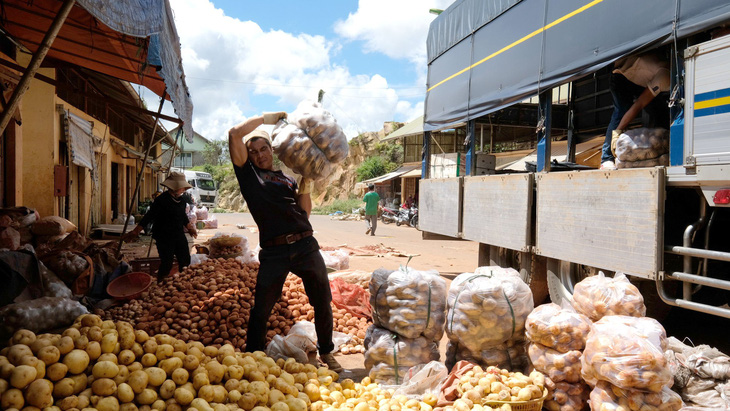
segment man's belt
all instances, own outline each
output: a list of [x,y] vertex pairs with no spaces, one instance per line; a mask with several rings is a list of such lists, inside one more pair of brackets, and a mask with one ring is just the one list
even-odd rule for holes
[[261,243],[262,247],[270,247],[274,246],[292,244],[302,239],[313,235],[313,231],[309,230],[303,232],[278,236],[270,240]]

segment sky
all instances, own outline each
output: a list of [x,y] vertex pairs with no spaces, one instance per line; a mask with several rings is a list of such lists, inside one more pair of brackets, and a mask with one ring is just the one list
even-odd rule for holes
[[[349,139],[363,132],[379,131],[387,121],[408,122],[423,114],[426,84],[426,41],[429,25],[436,16],[428,11],[432,8],[445,9],[455,0],[268,0],[170,0],[179,37],[186,80],[193,102],[193,129],[209,140],[226,139],[228,129],[249,117],[270,111],[294,111],[300,102],[317,100],[319,90],[324,90],[323,107],[333,115]],[[148,107],[157,107],[160,99],[149,91],[141,90]],[[164,114],[174,115],[170,103],[163,106]],[[163,122],[168,131],[176,124]]]

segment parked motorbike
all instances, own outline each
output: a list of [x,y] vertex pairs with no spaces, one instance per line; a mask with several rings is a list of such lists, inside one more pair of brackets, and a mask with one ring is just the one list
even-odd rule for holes
[[382,213],[380,218],[383,223],[385,224],[389,224],[393,222],[398,222],[398,210],[391,208],[386,207],[382,207]]
[[401,207],[398,211],[397,219],[396,223],[399,227],[402,224],[407,224],[413,227],[417,226],[418,219],[417,215],[418,209],[414,206],[409,208],[407,207]]

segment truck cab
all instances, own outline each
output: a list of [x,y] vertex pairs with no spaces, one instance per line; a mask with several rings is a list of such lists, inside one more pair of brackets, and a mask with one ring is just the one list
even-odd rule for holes
[[[730,23],[730,3],[723,0],[669,3],[659,0],[575,1],[515,0],[488,7],[480,0],[456,1],[433,21],[428,36],[428,75],[424,117],[423,178],[419,188],[419,230],[479,242],[479,265],[515,266],[537,294],[544,291],[555,303],[571,298],[574,284],[599,270],[609,274],[621,272],[633,278],[648,301],[652,294],[663,304],[730,318],[730,243],[725,235],[730,227],[730,44],[726,28]],[[666,54],[671,64],[671,96],[668,165],[600,171],[597,167],[562,167],[576,163],[576,146],[605,135],[613,105],[606,83],[614,61],[651,50]],[[463,130],[467,175],[454,178],[430,178],[432,133],[442,133]],[[479,176],[477,164],[482,153],[494,154],[500,143],[513,142],[521,132],[534,142],[534,168],[515,171],[492,170]],[[559,142],[568,148],[556,163],[553,146]],[[562,87],[569,89],[565,100],[553,94]],[[512,127],[511,133],[496,133],[500,124]]]
[[211,174],[206,172],[173,168],[172,171],[176,171],[184,174],[188,183],[191,184],[192,188],[188,190],[197,206],[200,207],[204,206],[210,208],[216,208],[218,196],[218,190]]

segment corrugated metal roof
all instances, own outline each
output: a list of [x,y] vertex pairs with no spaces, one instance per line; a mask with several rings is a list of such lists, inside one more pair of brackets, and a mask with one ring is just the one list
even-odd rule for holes
[[384,182],[401,176],[404,174],[416,169],[420,168],[420,165],[406,165],[401,167],[391,172],[378,177],[367,180],[362,181],[367,184],[372,183],[374,184]]

